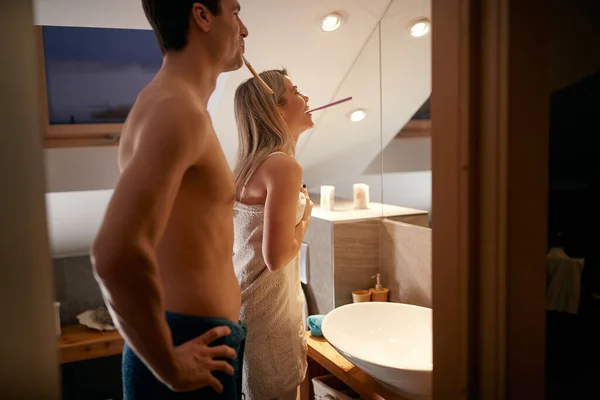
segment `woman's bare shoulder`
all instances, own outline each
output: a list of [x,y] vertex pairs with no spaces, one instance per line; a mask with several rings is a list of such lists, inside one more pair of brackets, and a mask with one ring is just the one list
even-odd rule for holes
[[267,182],[286,180],[296,180],[296,178],[302,179],[302,168],[295,158],[289,156],[284,154],[274,154],[267,158],[260,167],[260,172],[264,177]]

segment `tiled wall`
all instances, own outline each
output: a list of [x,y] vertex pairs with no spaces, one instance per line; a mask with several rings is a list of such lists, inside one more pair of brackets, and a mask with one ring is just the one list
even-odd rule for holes
[[333,283],[333,256],[332,249],[333,241],[331,223],[322,219],[312,218],[309,228],[306,233],[303,242],[309,244],[308,251],[308,285],[302,285],[306,296],[309,310],[309,315],[320,314],[325,314],[333,309],[334,302]]
[[83,256],[64,258],[58,258],[53,260],[55,279],[55,291],[56,301],[61,302],[60,309],[61,325],[78,324],[76,316],[80,313],[87,310],[96,308],[104,305],[100,289],[93,276],[92,268],[89,256]]
[[431,307],[431,229],[419,226],[387,220],[383,220],[381,225],[380,242],[380,251],[381,275],[384,286],[390,288],[390,301],[427,307]]
[[379,218],[365,221],[346,223],[335,223],[334,228],[334,251],[335,307],[352,303],[352,291],[367,289],[375,286],[376,280],[372,278],[379,272]]
[[390,290],[389,301],[431,307],[431,229],[423,226],[427,224],[427,215],[405,218],[409,223],[396,221],[389,219],[377,219],[347,223],[333,223],[314,217],[303,241],[309,244],[309,285],[303,285],[309,306],[309,314],[326,314],[335,308],[352,302],[351,291],[374,287],[375,283],[374,275],[380,272],[382,285]]

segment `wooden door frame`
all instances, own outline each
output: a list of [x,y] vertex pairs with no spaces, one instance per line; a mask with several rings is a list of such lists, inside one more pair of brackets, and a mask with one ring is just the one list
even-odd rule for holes
[[433,69],[432,88],[433,257],[432,262],[434,374],[433,387],[435,399],[479,398],[483,399],[544,398],[545,328],[545,271],[548,170],[548,110],[549,98],[546,19],[537,2],[530,0],[432,0],[432,33]]

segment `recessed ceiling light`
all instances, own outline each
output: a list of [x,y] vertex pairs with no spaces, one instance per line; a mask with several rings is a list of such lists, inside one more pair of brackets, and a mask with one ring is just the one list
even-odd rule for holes
[[322,19],[321,23],[321,27],[323,31],[327,32],[331,32],[336,30],[339,29],[342,23],[343,18],[342,17],[339,13],[332,13],[327,15]]
[[353,122],[359,122],[365,119],[366,117],[366,111],[363,109],[355,109],[357,110],[353,110],[349,115],[349,119]]
[[426,35],[430,30],[430,23],[428,19],[419,19],[421,20],[414,21],[411,26],[410,28],[410,32],[411,36],[416,37],[421,37]]

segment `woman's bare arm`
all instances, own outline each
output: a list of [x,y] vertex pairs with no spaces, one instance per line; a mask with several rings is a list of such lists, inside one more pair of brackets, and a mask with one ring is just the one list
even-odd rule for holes
[[276,155],[268,159],[263,166],[264,170],[260,173],[264,176],[267,192],[265,206],[265,217],[262,249],[267,267],[273,272],[286,266],[298,253],[305,233],[308,226],[308,221],[303,221],[296,226],[296,206],[302,182],[302,170],[297,161],[290,157],[282,155]]

